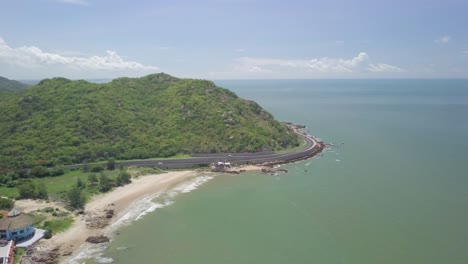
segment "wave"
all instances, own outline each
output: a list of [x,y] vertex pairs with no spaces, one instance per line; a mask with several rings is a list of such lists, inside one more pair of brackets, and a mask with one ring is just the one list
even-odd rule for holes
[[124,225],[127,225],[136,220],[137,220],[147,213],[162,207],[158,207],[159,204],[153,202],[153,200],[159,197],[161,193],[152,194],[146,195],[140,199],[134,202],[129,206],[130,210],[124,215],[116,221],[110,226],[108,231],[114,231],[118,228]]
[[209,176],[200,176],[189,182],[180,184],[173,189],[172,192],[174,192],[177,194],[178,192],[183,193],[187,193],[192,191],[198,189],[201,185],[214,178],[215,177]]
[[[104,230],[105,236],[112,236],[120,227],[128,225],[136,221],[141,220],[144,216],[161,208],[172,205],[176,196],[194,191],[195,190],[205,183],[214,178],[211,176],[200,176],[177,185],[170,190],[164,193],[160,193],[148,194],[134,202],[129,207],[128,212]],[[70,263],[83,263],[87,260],[92,259],[96,262],[101,263],[110,263],[115,261],[111,258],[103,256],[105,251],[108,247],[108,243],[101,244],[90,244],[83,248],[80,248],[80,252],[68,262]]]
[[165,193],[159,193],[149,194],[136,201],[129,206],[130,210],[123,216],[112,224],[109,231],[114,231],[119,227],[130,224],[134,221],[137,221],[141,219],[149,213],[173,204],[174,203],[173,199],[181,193],[188,193],[199,188],[202,184],[214,178],[211,176],[200,176],[195,178],[177,185],[173,188]]
[[104,257],[103,258],[104,252],[107,248],[107,244],[92,244],[86,245],[85,243],[86,246],[80,248],[80,253],[71,259],[70,259],[68,263],[74,264],[85,263],[85,260],[90,259],[94,259],[96,262],[101,263],[109,263],[113,262],[113,259],[108,257]]
[[103,257],[99,256],[95,258],[96,262],[101,263],[112,263],[114,260],[112,258],[108,257]]

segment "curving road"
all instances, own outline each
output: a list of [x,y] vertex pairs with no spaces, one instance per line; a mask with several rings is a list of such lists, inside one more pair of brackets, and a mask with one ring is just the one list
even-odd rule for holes
[[[295,152],[285,153],[269,152],[245,153],[228,153],[206,154],[196,154],[189,158],[177,159],[142,160],[122,161],[116,163],[117,165],[130,166],[148,166],[159,167],[162,169],[168,169],[191,168],[199,166],[206,166],[219,161],[225,162],[229,162],[237,164],[265,164],[263,163],[275,164],[292,162],[309,158],[314,156],[323,150],[323,145],[310,136],[297,132],[295,132],[299,135],[306,141],[306,145],[302,149]],[[83,165],[82,164],[70,165],[64,167],[70,169],[79,168]]]

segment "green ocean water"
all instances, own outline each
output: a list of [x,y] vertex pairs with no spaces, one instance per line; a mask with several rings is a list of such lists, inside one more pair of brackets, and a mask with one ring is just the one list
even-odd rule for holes
[[98,257],[86,262],[194,264],[219,263],[340,263],[357,264],[410,263],[415,264],[468,263],[468,80],[281,80],[277,81],[217,81],[218,85],[233,90],[243,98],[255,100],[279,119],[307,125],[309,133],[327,142],[336,143],[317,158],[283,166],[290,172],[275,176],[252,173],[237,175],[223,175],[207,181],[195,190],[173,196],[159,197],[154,204],[161,204],[163,199],[166,205],[121,228],[110,245],[96,250]]

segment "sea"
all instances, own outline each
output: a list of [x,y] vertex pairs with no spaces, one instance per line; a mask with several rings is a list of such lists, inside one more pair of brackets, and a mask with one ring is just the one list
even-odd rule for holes
[[427,79],[390,80],[360,80],[230,80],[216,81],[217,85],[231,90],[243,98],[256,101],[279,120],[305,125],[308,133],[326,142],[328,146],[323,153],[312,159],[282,166],[288,173],[273,175],[251,172],[235,175],[200,176],[166,193],[149,197],[136,206],[133,213],[121,221],[110,243],[87,248],[72,261],[79,263],[237,264],[242,263],[270,264],[303,263],[334,264],[468,264],[468,80]]

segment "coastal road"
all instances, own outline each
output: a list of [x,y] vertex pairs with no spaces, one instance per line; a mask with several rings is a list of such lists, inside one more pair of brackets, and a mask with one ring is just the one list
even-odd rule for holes
[[[234,164],[260,164],[269,163],[273,164],[282,163],[286,163],[309,158],[321,152],[324,147],[311,136],[297,132],[295,132],[305,140],[306,144],[303,148],[293,152],[273,152],[269,151],[265,152],[249,153],[227,153],[205,154],[194,154],[191,158],[173,159],[143,160],[120,161],[115,163],[118,165],[129,166],[145,166],[158,167],[162,169],[169,169],[192,168],[199,166],[206,166],[216,162],[230,162]],[[66,168],[73,169],[80,168],[84,164],[78,164],[74,165],[64,166]]]

